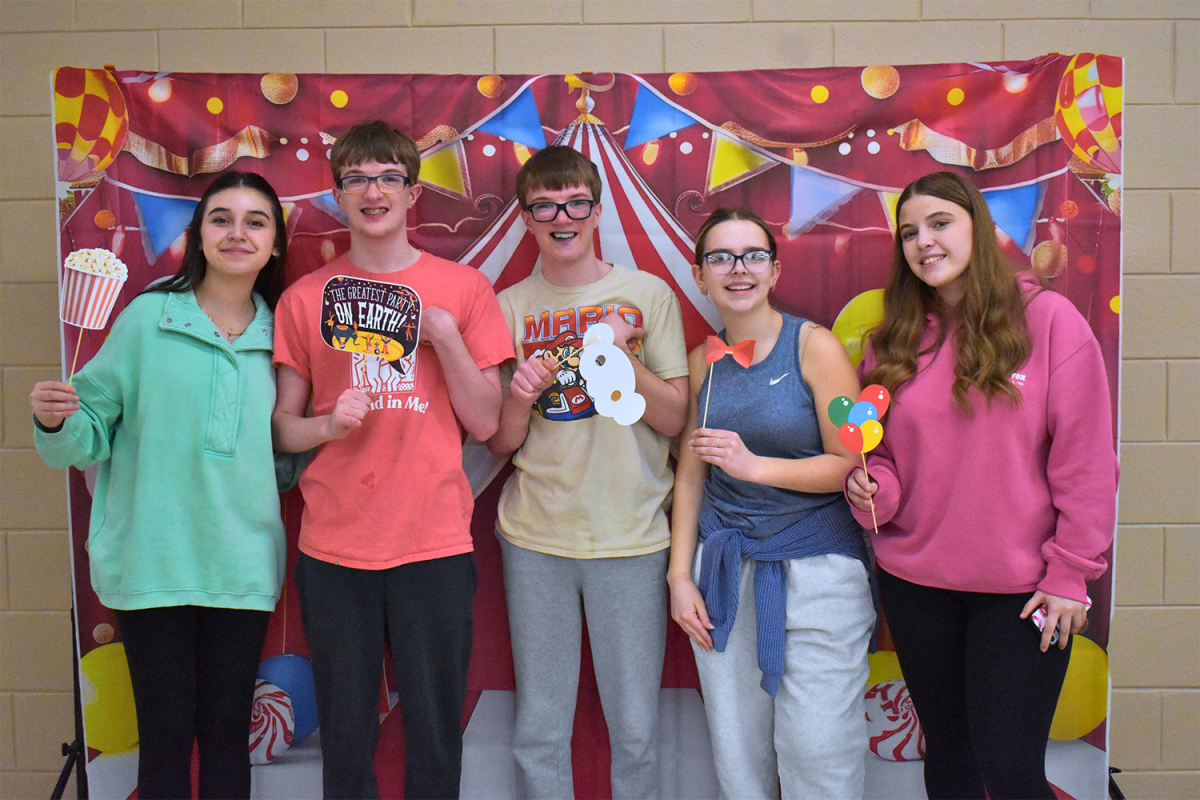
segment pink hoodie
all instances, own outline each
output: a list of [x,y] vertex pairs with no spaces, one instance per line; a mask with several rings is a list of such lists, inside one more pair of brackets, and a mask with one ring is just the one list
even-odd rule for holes
[[[919,360],[917,375],[899,388],[883,421],[884,440],[868,457],[869,476],[880,485],[874,501],[880,532],[872,538],[878,562],[889,572],[909,582],[947,589],[995,593],[1044,592],[1084,602],[1086,581],[1101,576],[1107,565],[1102,556],[1113,539],[1118,466],[1114,451],[1109,388],[1100,348],[1086,321],[1067,299],[1051,291],[1041,291],[1029,301],[1026,314],[1033,349],[1028,362],[1011,378],[1024,398],[1018,407],[1002,396],[990,402],[971,389],[973,418],[958,411],[951,396],[957,347],[952,337]],[[1037,283],[1027,273],[1019,279],[1028,296],[1037,292]],[[853,510],[861,525],[872,530],[872,513]],[[937,332],[932,316],[922,344],[931,344]],[[859,367],[862,376],[876,363],[871,350]]]

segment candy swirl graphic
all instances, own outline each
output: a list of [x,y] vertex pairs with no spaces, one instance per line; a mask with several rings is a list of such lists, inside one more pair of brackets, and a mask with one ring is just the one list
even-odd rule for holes
[[923,759],[926,751],[924,735],[905,682],[901,679],[874,684],[864,696],[870,749],[877,756],[888,761],[909,761]]
[[249,742],[250,762],[255,765],[268,764],[288,749],[293,740],[295,720],[291,701],[287,693],[268,681],[258,680],[255,687]]

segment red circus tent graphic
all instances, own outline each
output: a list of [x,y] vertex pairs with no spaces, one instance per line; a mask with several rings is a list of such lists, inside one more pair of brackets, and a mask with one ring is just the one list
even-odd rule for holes
[[[595,239],[597,256],[605,261],[650,272],[667,282],[680,298],[682,314],[689,348],[698,344],[702,337],[721,327],[718,313],[710,301],[701,295],[690,273],[694,256],[694,241],[637,173],[603,122],[586,112],[559,134],[554,143],[574,147],[597,165],[603,182],[602,213]],[[499,291],[519,281],[541,267],[537,245],[521,218],[517,197],[512,198],[494,224],[456,260],[482,270]]]

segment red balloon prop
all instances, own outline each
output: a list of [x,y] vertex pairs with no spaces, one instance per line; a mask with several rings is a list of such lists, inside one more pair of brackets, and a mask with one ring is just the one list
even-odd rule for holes
[[890,404],[890,395],[888,391],[884,386],[877,384],[872,384],[863,389],[857,400],[869,402],[875,406],[878,411],[878,419],[882,419],[886,412]]
[[846,423],[839,428],[838,433],[839,440],[849,451],[861,454],[863,451],[864,441],[862,432],[859,426],[850,423]]

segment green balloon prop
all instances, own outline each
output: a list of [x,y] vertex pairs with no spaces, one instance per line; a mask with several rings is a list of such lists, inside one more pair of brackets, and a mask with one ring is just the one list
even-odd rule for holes
[[832,400],[828,408],[828,412],[830,419],[836,427],[840,428],[848,422],[848,415],[855,402],[851,398],[844,396],[840,396]]

